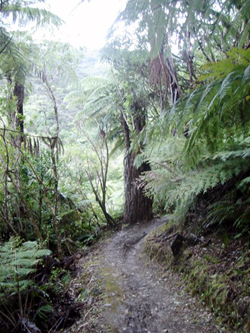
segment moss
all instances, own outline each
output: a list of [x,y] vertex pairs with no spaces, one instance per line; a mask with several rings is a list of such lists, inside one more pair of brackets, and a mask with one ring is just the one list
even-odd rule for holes
[[[100,275],[105,277],[104,279],[104,283],[102,292],[103,304],[107,306],[109,315],[111,318],[115,318],[119,315],[120,309],[120,305],[125,297],[125,293],[121,287],[117,282],[119,280],[115,274],[114,275],[114,271],[112,267],[106,267],[101,270],[101,274]],[[115,325],[109,324],[109,326],[105,328],[107,332],[118,333],[118,331]],[[112,323],[112,320],[109,322]]]
[[205,302],[220,320],[223,325],[226,324],[233,330],[239,332],[250,332],[250,283],[249,279],[250,267],[250,251],[243,252],[233,248],[230,250],[231,245],[227,238],[224,234],[216,245],[210,247],[209,250],[198,247],[190,248],[186,249],[181,256],[174,258],[171,251],[170,242],[160,242],[161,234],[166,233],[171,226],[168,224],[157,230],[146,239],[145,250],[151,259],[156,260],[164,266],[166,265],[176,272],[181,274],[184,279],[186,288],[192,295],[196,294]]
[[101,275],[105,276],[105,282],[103,294],[103,298],[106,304],[111,304],[110,308],[112,312],[116,312],[117,306],[121,301],[124,297],[124,293],[122,289],[117,282],[117,277],[113,275],[113,269],[109,267],[105,267],[102,271]]
[[171,228],[175,226],[175,222],[174,220],[170,220],[165,224],[164,224],[155,230],[152,234],[156,236],[157,237],[169,230]]
[[163,240],[162,242],[161,236],[167,234],[172,235],[170,234],[176,231],[176,229],[175,224],[173,220],[171,220],[156,229],[148,235],[147,236],[145,240],[144,250],[150,258],[151,260],[155,260],[161,263],[166,265],[170,264],[173,258],[169,247]]
[[[216,315],[221,317],[225,322],[225,318],[230,327],[237,328],[237,332],[241,332],[240,327],[242,328],[245,320],[242,316],[241,319],[237,310],[237,298],[238,298],[236,294],[232,295],[233,291],[230,287],[230,279],[226,275],[222,274],[215,274],[211,275],[209,272],[210,268],[208,264],[206,264],[206,260],[196,260],[198,261],[191,263],[194,264],[189,267],[189,271],[185,270],[186,278],[187,288],[192,294],[196,294],[200,295],[201,299],[207,304]],[[179,272],[181,269],[179,266]]]

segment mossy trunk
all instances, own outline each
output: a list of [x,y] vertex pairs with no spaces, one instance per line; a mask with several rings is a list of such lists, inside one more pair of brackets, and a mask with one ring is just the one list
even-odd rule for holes
[[146,197],[143,192],[143,189],[138,182],[138,177],[145,171],[150,171],[150,166],[144,162],[138,170],[133,165],[136,154],[128,151],[124,161],[124,169],[125,191],[125,203],[124,218],[124,222],[127,223],[133,224],[139,221],[150,220],[152,217],[152,200]]
[[[124,221],[126,223],[133,224],[140,221],[150,220],[153,216],[152,211],[152,200],[145,196],[142,185],[138,181],[139,176],[144,172],[150,170],[150,165],[147,163],[143,163],[138,169],[134,165],[134,161],[137,154],[136,152],[131,151],[131,147],[130,130],[127,123],[123,117],[123,126],[125,138],[126,152],[124,163],[124,176],[125,198]],[[134,125],[135,131],[139,134],[145,125],[146,112],[139,103],[134,103],[133,107],[134,115]]]

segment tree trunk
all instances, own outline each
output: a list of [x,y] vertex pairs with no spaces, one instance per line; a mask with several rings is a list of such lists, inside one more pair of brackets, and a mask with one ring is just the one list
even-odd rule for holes
[[[54,193],[52,214],[53,216],[53,223],[55,235],[56,236],[58,255],[59,259],[62,259],[63,255],[62,244],[59,222],[58,217],[58,178],[57,165],[55,147],[55,141],[51,143],[50,148],[52,166],[54,182]],[[59,139],[58,138],[57,136],[54,140],[55,140]]]
[[13,93],[14,95],[17,99],[17,105],[16,124],[16,128],[19,132],[20,134],[20,138],[19,139],[21,143],[23,141],[24,129],[24,122],[23,118],[24,114],[23,112],[24,96],[25,95],[24,91],[24,87],[23,85],[16,82],[14,87],[14,91]]
[[[139,184],[138,179],[141,174],[145,171],[149,171],[150,167],[148,163],[143,163],[138,169],[134,167],[134,161],[137,153],[131,151],[130,129],[129,128],[124,115],[122,119],[125,138],[126,149],[126,153],[124,161],[124,175],[125,197],[124,222],[126,223],[133,224],[140,221],[150,220],[153,216],[152,211],[152,200],[144,195],[142,186]],[[134,111],[134,124],[135,130],[138,135],[145,125],[145,121],[146,113],[141,107],[138,103],[134,103],[133,107]]]
[[[16,184],[18,188],[18,193],[21,193],[21,177],[20,172],[22,160],[21,162],[21,155],[20,153],[23,140],[24,128],[23,112],[24,96],[25,93],[23,85],[15,81],[14,87],[13,94],[16,98],[16,111],[12,115],[12,125],[14,130],[16,130],[16,134],[14,137],[13,142],[16,149],[16,171],[15,169]],[[25,226],[23,222],[23,218],[25,217],[25,212],[26,210],[19,195],[17,198],[16,209],[16,215],[19,222],[19,233],[24,231],[23,228]]]
[[151,167],[147,164],[143,163],[140,168],[136,169],[133,164],[136,154],[128,151],[124,161],[124,171],[125,193],[125,203],[124,218],[124,222],[127,223],[133,224],[139,221],[149,220],[153,217],[152,210],[152,200],[146,197],[143,192],[143,189],[137,180],[140,175],[145,171],[149,171]]

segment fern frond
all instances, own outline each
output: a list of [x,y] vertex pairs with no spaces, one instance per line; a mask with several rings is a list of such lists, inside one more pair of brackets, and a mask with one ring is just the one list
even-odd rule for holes
[[41,261],[44,256],[49,255],[51,251],[44,249],[40,249],[37,242],[26,242],[21,245],[19,239],[12,238],[7,242],[4,245],[0,246],[0,290],[6,294],[9,293],[9,295],[14,295],[18,290],[21,291],[26,289],[34,283],[29,278],[29,274],[36,272],[36,265]]
[[10,17],[11,15],[13,23],[17,23],[21,26],[26,25],[28,21],[34,22],[39,26],[50,25],[48,24],[54,25],[57,27],[63,24],[63,21],[56,15],[44,9],[41,9],[27,6],[23,5],[23,6],[19,3],[18,2],[13,4],[8,3],[4,5],[1,11],[1,14],[6,17]]
[[[224,149],[215,153],[210,152],[201,146],[201,151],[199,151],[199,145],[196,145],[192,152],[193,153],[198,150],[196,157],[192,156],[188,156],[189,160],[193,158],[197,161],[188,163],[187,157],[183,154],[183,148],[187,139],[179,136],[177,137],[169,137],[161,140],[157,143],[152,143],[151,147],[147,147],[144,158],[148,158],[153,169],[140,177],[144,185],[145,193],[150,197],[154,198],[155,202],[165,203],[165,209],[167,210],[175,208],[176,217],[178,216],[183,218],[189,207],[194,203],[195,199],[199,194],[206,193],[207,191],[220,185],[221,186],[231,179],[248,170],[248,161],[250,157],[250,147],[249,138],[232,141],[231,143],[224,144]],[[248,180],[242,183],[242,188],[246,185]],[[189,164],[193,165],[190,168]]]
[[[220,146],[228,137],[232,137],[232,129],[234,129],[234,138],[242,132],[247,135],[247,129],[250,123],[249,113],[247,111],[249,106],[250,76],[250,71],[248,59],[250,55],[249,51],[245,52],[237,51],[236,49],[231,52],[230,56],[235,63],[231,71],[226,71],[226,75],[222,78],[223,69],[219,66],[211,66],[211,77],[220,77],[220,79],[215,80],[195,90],[187,97],[183,96],[164,116],[165,126],[170,133],[174,129],[180,133],[187,128],[188,137],[185,146],[186,155],[189,155],[196,146],[206,142],[207,146],[213,150],[220,150]],[[224,67],[224,61],[222,63]]]

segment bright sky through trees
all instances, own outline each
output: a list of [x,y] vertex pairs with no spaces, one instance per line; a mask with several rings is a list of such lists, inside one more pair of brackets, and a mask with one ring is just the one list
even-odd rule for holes
[[120,10],[125,6],[125,0],[93,0],[89,2],[85,0],[82,4],[79,0],[46,0],[46,8],[64,20],[66,24],[62,26],[59,30],[55,32],[55,39],[71,43],[73,46],[80,47],[86,46],[89,49],[98,49],[104,46],[108,29],[111,26]]

